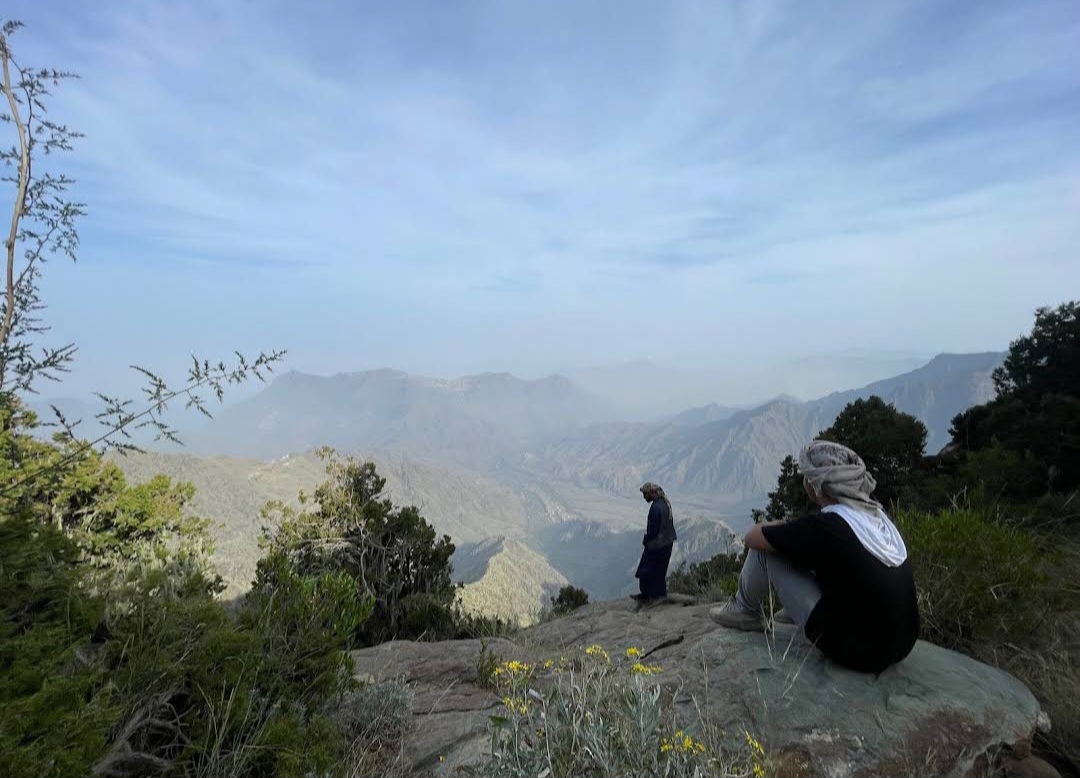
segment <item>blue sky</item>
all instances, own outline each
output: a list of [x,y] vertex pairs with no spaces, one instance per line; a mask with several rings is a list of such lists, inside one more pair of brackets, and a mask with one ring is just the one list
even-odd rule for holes
[[77,339],[82,357],[68,389],[121,386],[131,361],[171,370],[193,350],[209,355],[284,346],[294,368],[323,373],[386,366],[438,374],[508,369],[526,374],[641,358],[679,366],[716,369],[854,349],[930,352],[999,349],[1029,326],[1033,308],[1077,296],[1080,280],[1080,7],[1072,0],[941,2],[445,2],[9,2],[4,13],[28,23],[13,42],[24,64],[70,68],[83,76],[57,93],[52,112],[87,135],[65,160],[88,207],[79,264],[50,263],[46,287],[55,339]]

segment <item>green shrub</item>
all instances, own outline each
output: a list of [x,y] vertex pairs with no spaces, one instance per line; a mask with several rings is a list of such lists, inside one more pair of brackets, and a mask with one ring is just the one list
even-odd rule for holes
[[475,662],[476,684],[484,688],[494,688],[496,684],[495,673],[496,668],[502,663],[503,658],[490,649],[486,642],[482,640],[480,650]]
[[[133,488],[91,454],[59,464],[44,481],[30,483],[0,500],[0,762],[11,775],[67,776],[93,773],[142,774],[150,765],[165,766],[175,774],[204,777],[303,776],[334,771],[362,760],[353,734],[331,715],[335,703],[353,687],[346,648],[373,611],[373,600],[343,570],[298,570],[285,555],[272,551],[262,563],[252,592],[232,615],[214,598],[220,584],[209,568],[203,522],[189,522],[182,511],[191,491],[161,478]],[[30,439],[10,415],[0,417],[0,445],[10,456],[0,464],[0,476],[23,458],[56,460],[66,449]]]
[[1080,591],[1075,582],[1075,571],[1080,565],[1080,545],[1075,538],[1055,530],[1045,532],[1015,521],[1007,521],[984,510],[950,510],[935,514],[901,513],[894,518],[907,544],[917,583],[923,638],[963,652],[1011,672],[1030,687],[1050,715],[1053,726],[1050,735],[1040,740],[1045,750],[1073,764],[1080,763],[1080,677],[1075,668],[1080,665]]
[[455,606],[454,614],[455,622],[455,630],[454,639],[481,639],[512,635],[519,629],[518,624],[501,618],[466,612]]
[[684,562],[668,576],[667,586],[670,591],[690,595],[704,601],[722,601],[734,595],[737,590],[739,576],[745,556],[745,552],[741,554],[719,554],[705,561],[688,564]]
[[335,453],[327,448],[320,452],[327,463],[327,480],[317,488],[312,498],[300,494],[301,510],[273,502],[263,512],[277,528],[262,539],[271,556],[279,555],[298,576],[311,576],[327,571],[346,574],[352,579],[355,596],[360,600],[373,599],[373,613],[357,629],[356,639],[362,645],[373,645],[397,638],[418,638],[439,639],[453,634],[455,587],[451,578],[450,558],[456,548],[447,535],[440,538],[415,507],[396,508],[382,493],[386,481],[377,475],[374,463],[360,463],[350,458],[339,459]]
[[893,517],[907,544],[917,584],[923,637],[944,646],[971,652],[989,650],[1007,643],[1023,643],[1038,625],[1061,605],[1060,592],[1051,586],[1048,573],[1055,551],[1035,532],[975,510],[951,510],[933,514],[902,512]]
[[85,581],[78,564],[79,549],[55,527],[38,524],[35,519],[0,518],[0,761],[9,775],[81,775],[105,751],[109,730],[121,714],[114,695],[106,686],[107,673],[99,666],[83,667],[75,652],[88,641],[103,614],[104,605],[100,598],[87,594]]
[[588,593],[583,589],[571,585],[567,585],[562,587],[556,596],[550,598],[552,613],[556,615],[563,615],[571,612],[589,603]]

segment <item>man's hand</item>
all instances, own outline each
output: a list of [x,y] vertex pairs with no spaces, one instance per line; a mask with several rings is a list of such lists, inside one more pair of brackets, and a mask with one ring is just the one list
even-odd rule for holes
[[756,524],[748,531],[744,537],[744,545],[750,549],[768,552],[775,552],[775,549],[769,544],[762,531],[762,527],[776,525],[782,523],[778,521],[761,524]]

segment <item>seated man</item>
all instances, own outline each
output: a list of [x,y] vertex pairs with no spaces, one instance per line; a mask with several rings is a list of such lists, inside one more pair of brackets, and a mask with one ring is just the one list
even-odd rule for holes
[[647,522],[647,528],[643,540],[644,549],[635,575],[639,580],[640,593],[631,597],[641,602],[665,598],[667,594],[666,581],[667,571],[676,537],[671,505],[662,488],[655,483],[649,482],[640,487],[643,497],[650,505]]
[[837,443],[815,440],[800,453],[799,465],[808,495],[822,510],[785,522],[771,522],[754,526],[745,537],[748,554],[741,571],[738,592],[732,601],[709,612],[713,620],[724,626],[744,630],[763,630],[764,611],[772,585],[787,615],[828,657],[849,668],[866,672],[879,672],[908,656],[918,637],[919,623],[915,586],[904,540],[879,503],[870,497],[877,484],[855,452]]

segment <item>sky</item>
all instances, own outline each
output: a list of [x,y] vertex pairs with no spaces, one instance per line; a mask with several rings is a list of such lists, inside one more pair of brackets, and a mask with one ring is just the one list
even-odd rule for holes
[[212,356],[288,348],[288,367],[323,374],[388,366],[445,377],[495,369],[527,375],[640,359],[687,369],[724,370],[818,354],[1002,350],[1029,327],[1035,307],[1059,303],[1080,293],[1080,11],[1075,0],[835,2],[624,0],[585,2],[191,2],[6,0],[4,13],[27,24],[11,42],[22,64],[79,72],[52,95],[51,115],[86,134],[73,152],[52,161],[78,180],[74,195],[86,205],[78,263],[51,261],[43,285],[53,341],[76,340],[81,357],[62,394],[127,386],[132,362],[178,376],[191,353]]

